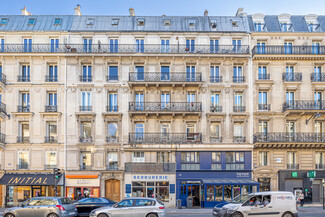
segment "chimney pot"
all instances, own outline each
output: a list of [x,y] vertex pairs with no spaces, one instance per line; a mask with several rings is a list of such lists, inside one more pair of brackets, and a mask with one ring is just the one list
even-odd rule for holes
[[208,11],[207,8],[204,12],[204,16],[208,16]]
[[75,13],[75,15],[80,16],[82,15],[81,12],[80,8],[81,10],[81,6],[78,4],[76,8],[74,9]]
[[130,8],[129,11],[130,16],[135,16],[135,12],[133,8]]
[[22,15],[26,16],[31,15],[33,15],[31,13],[27,11],[26,7],[25,6],[22,10],[21,8]]

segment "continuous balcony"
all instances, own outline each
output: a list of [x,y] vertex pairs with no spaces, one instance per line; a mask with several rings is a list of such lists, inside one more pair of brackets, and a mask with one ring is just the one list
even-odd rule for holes
[[0,73],[0,82],[5,85],[6,83],[6,75],[2,73]]
[[152,162],[148,163],[141,163],[133,162],[131,163],[125,163],[125,172],[130,173],[175,173],[176,171],[176,163],[156,163]]
[[20,75],[18,75],[17,80],[19,82],[30,82],[30,76]]
[[302,80],[302,73],[298,72],[290,73],[285,72],[282,74],[282,78],[283,82],[301,82]]
[[221,45],[217,46],[203,45],[198,45],[188,46],[184,44],[173,44],[169,45],[153,44],[146,44],[142,45],[136,44],[120,44],[112,46],[109,44],[103,44],[99,43],[97,44],[93,44],[86,46],[83,44],[60,44],[55,48],[50,44],[33,44],[28,47],[23,44],[3,44],[1,51],[3,53],[110,53],[114,54],[121,53],[131,54],[132,53],[136,54],[140,53],[151,54],[214,54],[220,54],[224,55],[231,54],[241,55],[245,54],[245,55],[249,54],[250,50],[249,45],[240,45],[236,46],[232,45]]
[[45,140],[44,138],[45,143],[57,143],[58,141],[56,136],[45,136]]
[[45,108],[45,112],[57,112],[57,105],[46,105]]
[[325,111],[325,101],[306,100],[293,100],[291,101],[287,101],[283,103],[283,112],[290,110],[296,110],[305,111],[312,110],[321,111],[321,110]]
[[18,105],[17,108],[17,112],[30,112],[30,106],[28,105],[29,106],[24,106]]
[[325,55],[325,46],[309,46],[305,45],[299,46],[286,46],[282,45],[278,46],[271,45],[267,45],[265,46],[255,46],[252,51],[253,56],[254,55]]
[[26,137],[18,136],[17,139],[17,143],[30,143],[30,137]]
[[160,133],[129,133],[129,143],[132,144],[189,144],[202,143],[202,134],[200,133],[188,133],[190,134],[184,133],[166,133],[168,134]]
[[311,73],[311,81],[314,82],[325,82],[325,73]]
[[58,82],[58,78],[59,77],[55,76],[46,75],[45,77],[45,81],[48,82]]
[[183,115],[186,113],[193,114],[200,114],[202,111],[202,103],[200,102],[170,102],[166,103],[162,102],[130,102],[129,105],[129,112],[140,114],[138,113],[143,113],[164,114],[168,113],[172,114],[179,113]]
[[254,143],[277,143],[281,142],[288,143],[324,143],[325,141],[325,133],[315,133],[297,132],[293,133],[281,132],[270,132],[266,133],[255,133],[254,136]]

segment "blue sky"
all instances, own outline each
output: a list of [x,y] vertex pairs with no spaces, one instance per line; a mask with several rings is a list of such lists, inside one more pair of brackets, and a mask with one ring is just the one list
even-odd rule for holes
[[278,14],[286,12],[292,14],[303,15],[312,13],[319,14],[324,14],[325,2],[324,0],[242,0],[8,0],[10,1],[0,0],[6,2],[0,6],[0,14],[4,15],[21,14],[20,9],[26,6],[29,11],[35,15],[42,15],[49,14],[56,15],[60,14],[67,15],[71,15],[75,12],[73,10],[77,4],[81,5],[82,14],[87,15],[128,15],[128,9],[133,6],[136,15],[158,16],[164,14],[168,15],[195,16],[203,15],[204,10],[208,9],[210,15],[220,16],[225,15],[234,15],[239,7],[243,7],[245,12],[249,14],[260,12],[266,14]]

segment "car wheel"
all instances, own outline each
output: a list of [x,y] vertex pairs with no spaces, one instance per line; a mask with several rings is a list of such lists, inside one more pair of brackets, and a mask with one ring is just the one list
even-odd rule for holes
[[282,216],[283,217],[293,217],[293,214],[289,212],[285,212]]
[[108,217],[108,215],[104,213],[100,213],[97,217]]
[[54,213],[50,213],[47,217],[58,217],[58,215]]
[[151,213],[146,216],[147,217],[159,217],[156,215],[157,214]]
[[9,213],[4,216],[6,217],[15,217],[15,215],[11,213]]
[[235,213],[230,216],[233,217],[242,217],[244,216],[240,213],[239,212],[235,212]]

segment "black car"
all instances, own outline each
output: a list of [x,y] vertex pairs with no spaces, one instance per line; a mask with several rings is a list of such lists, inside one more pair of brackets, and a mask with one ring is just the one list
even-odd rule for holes
[[90,212],[95,209],[106,206],[111,206],[116,203],[115,202],[105,198],[85,198],[81,199],[75,203],[77,210],[78,217],[79,216],[89,216]]

